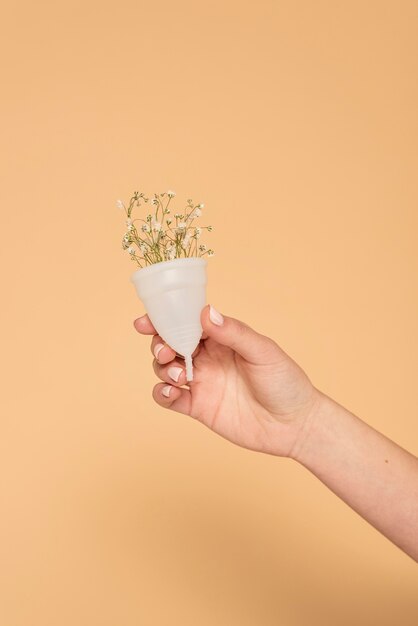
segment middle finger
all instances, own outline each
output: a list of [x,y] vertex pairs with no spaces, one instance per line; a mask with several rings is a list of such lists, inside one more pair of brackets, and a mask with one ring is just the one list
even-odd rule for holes
[[184,365],[185,365],[184,361],[182,362],[178,359],[174,360],[168,364],[160,364],[155,358],[153,361],[153,368],[157,376],[163,381],[175,386],[181,386],[187,384],[186,377],[186,371]]

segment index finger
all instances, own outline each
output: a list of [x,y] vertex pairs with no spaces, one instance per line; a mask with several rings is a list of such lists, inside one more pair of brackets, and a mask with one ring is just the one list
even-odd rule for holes
[[143,334],[150,335],[159,334],[155,328],[149,318],[147,314],[146,314],[134,320],[134,325],[137,331]]

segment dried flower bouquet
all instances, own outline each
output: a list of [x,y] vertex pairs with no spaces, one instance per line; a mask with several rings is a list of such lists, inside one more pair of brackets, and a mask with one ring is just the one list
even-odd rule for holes
[[[174,220],[165,216],[170,215],[170,203],[175,194],[172,190],[150,197],[146,197],[144,193],[134,192],[127,207],[121,200],[117,200],[117,206],[125,210],[127,231],[122,239],[122,248],[127,251],[139,267],[132,275],[131,279],[152,323],[164,341],[186,359],[186,381],[193,381],[192,354],[198,345],[203,330],[200,321],[200,313],[205,305],[207,278],[206,274],[207,262],[205,255],[214,256],[214,250],[198,242],[203,230],[212,231],[212,226],[200,227],[194,226],[193,221],[201,216],[204,204],[195,204],[190,198],[181,213],[174,213]],[[146,219],[132,218],[133,208],[142,206],[141,201],[153,209],[153,213],[148,213]]]
[[[198,244],[198,240],[201,236],[202,230],[213,231],[213,226],[194,226],[193,221],[201,216],[204,203],[194,205],[191,199],[187,200],[187,204],[181,213],[176,212],[174,216],[175,224],[171,217],[165,217],[171,213],[169,208],[170,202],[176,195],[172,190],[159,194],[155,193],[153,197],[146,197],[144,193],[134,192],[127,208],[121,200],[117,200],[117,206],[126,211],[127,218],[126,222],[127,230],[122,241],[122,247],[131,255],[131,259],[141,267],[155,263],[177,258],[202,257],[206,255],[213,256],[215,252],[204,244]],[[145,220],[140,218],[132,219],[132,213],[135,206],[140,207],[141,201],[153,210],[153,214],[149,213]],[[141,226],[135,223],[142,222]]]

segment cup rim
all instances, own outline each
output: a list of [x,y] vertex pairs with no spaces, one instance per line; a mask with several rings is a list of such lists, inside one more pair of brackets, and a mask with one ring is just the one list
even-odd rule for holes
[[199,257],[184,257],[171,260],[166,260],[155,263],[138,269],[132,274],[131,279],[133,283],[140,272],[143,277],[145,272],[148,275],[162,271],[165,269],[175,268],[179,265],[207,265],[208,262],[207,259]]

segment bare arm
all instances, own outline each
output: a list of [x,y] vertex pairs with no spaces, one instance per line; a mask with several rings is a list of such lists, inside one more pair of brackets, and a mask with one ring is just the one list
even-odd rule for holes
[[237,319],[220,314],[206,305],[201,314],[203,337],[194,354],[195,378],[187,387],[183,361],[159,336],[146,315],[134,322],[139,333],[154,335],[150,347],[154,356],[153,369],[161,381],[153,389],[153,397],[161,406],[193,417],[235,444],[272,455],[290,457],[302,464],[354,510],[418,562],[418,459],[367,424],[316,388],[302,369],[277,343]]
[[309,470],[337,495],[366,520],[414,559],[418,562],[418,458],[407,451],[370,426],[325,394],[318,392],[320,398],[317,411],[313,412],[305,424],[303,433],[297,441],[290,456]]

